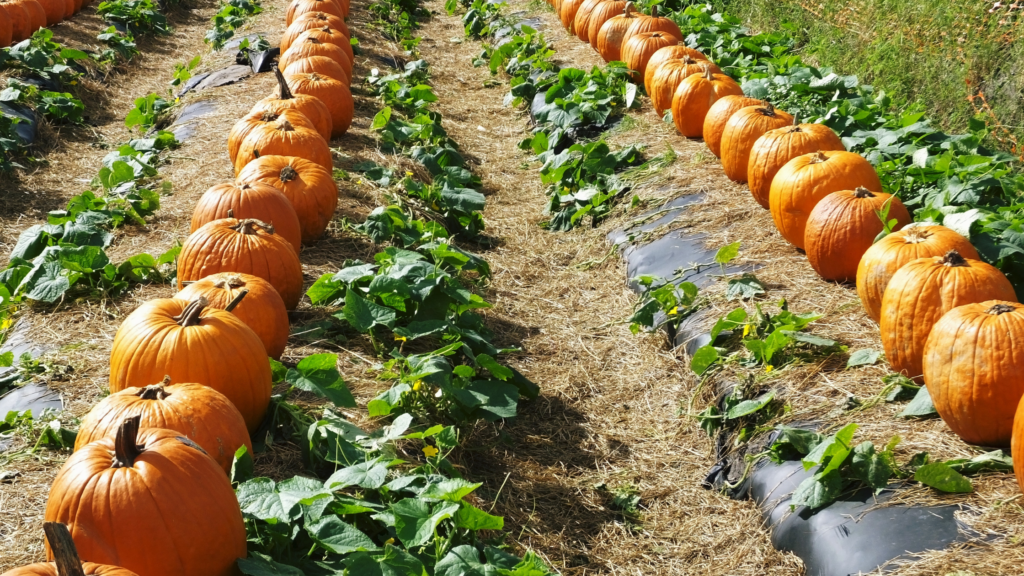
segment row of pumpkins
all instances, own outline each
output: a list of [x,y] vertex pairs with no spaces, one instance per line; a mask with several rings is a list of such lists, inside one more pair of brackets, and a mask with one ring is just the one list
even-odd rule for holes
[[[53,481],[45,514],[49,557],[58,561],[17,568],[3,575],[237,576],[236,560],[246,556],[246,530],[228,475],[237,448],[252,448],[250,437],[261,425],[271,398],[272,378],[268,357],[281,358],[289,335],[288,311],[297,307],[304,287],[299,248],[317,242],[332,219],[339,199],[328,140],[346,134],[353,117],[353,101],[349,88],[354,58],[346,24],[349,0],[294,0],[287,11],[287,30],[281,42],[277,93],[258,102],[231,130],[227,146],[237,180],[212,187],[202,195],[194,209],[190,233],[178,257],[178,292],[173,298],[149,300],[124,319],[115,336],[110,359],[110,394],[83,418],[74,451]],[[60,562],[79,570],[61,569]]]
[[[893,370],[925,382],[940,416],[965,442],[986,446],[1012,446],[1019,482],[1024,487],[1024,349],[1024,311],[1010,283],[999,270],[981,260],[976,248],[956,231],[937,225],[913,225],[909,212],[898,198],[884,192],[875,168],[859,154],[848,152],[835,132],[822,124],[800,124],[793,116],[762,101],[744,96],[741,87],[698,51],[686,46],[676,22],[658,15],[655,6],[650,16],[635,13],[632,4],[619,0],[550,0],[567,29],[581,40],[590,43],[606,61],[621,60],[633,71],[635,82],[643,81],[657,115],[671,109],[675,126],[684,137],[701,137],[731,180],[747,184],[757,204],[769,210],[777,229],[788,242],[805,251],[812,268],[825,280],[856,283],[857,292],[868,315],[879,324],[884,351]],[[874,242],[884,228],[880,213],[895,221],[894,232]]]
[[75,15],[85,6],[90,4],[93,0],[2,0],[0,4],[0,48],[4,48],[27,39],[35,32],[44,27],[53,26]]

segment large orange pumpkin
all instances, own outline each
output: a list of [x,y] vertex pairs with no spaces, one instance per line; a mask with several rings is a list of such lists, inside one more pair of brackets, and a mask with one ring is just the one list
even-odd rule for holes
[[923,362],[924,379],[936,410],[950,429],[967,443],[988,446],[1009,446],[1014,429],[1014,418],[1024,393],[1024,348],[1024,306],[1015,302],[991,300],[956,307],[945,314],[936,322],[925,343]]
[[275,123],[283,118],[293,125],[317,131],[317,126],[308,118],[299,111],[288,109],[277,111],[269,111],[256,108],[249,112],[234,124],[228,136],[228,147],[229,157],[234,163],[242,143],[247,135],[258,126]]
[[160,428],[175,431],[195,442],[213,458],[226,473],[230,472],[236,450],[243,445],[252,453],[252,447],[244,419],[235,406],[221,393],[206,385],[187,383],[171,385],[168,377],[162,383],[124,389],[105,398],[83,418],[75,443],[75,450],[108,436],[114,436],[125,419],[137,416],[141,417],[141,428]]
[[[649,95],[652,94],[655,75],[659,72],[662,66],[671,62],[682,62],[687,66],[690,73],[681,77],[684,78],[690,75],[703,72],[705,67],[710,67],[713,73],[722,73],[721,68],[708,61],[704,55],[681,42],[674,45],[663,47],[653,54],[648,62],[644,77],[644,85]],[[670,97],[678,83],[676,83],[669,93]],[[668,109],[669,105],[662,108]]]
[[605,22],[598,31],[596,49],[606,62],[621,61],[621,51],[625,38],[626,33],[634,21],[642,15],[634,10],[632,2],[628,2],[625,7],[623,13],[612,18]]
[[[243,139],[234,163],[236,175],[250,162],[263,155],[282,155],[303,157],[320,165],[326,169],[333,171],[333,158],[328,144],[317,131],[293,125],[285,119],[280,119],[272,124],[257,126]],[[338,85],[337,81],[332,81],[334,85]]]
[[1014,471],[1019,488],[1024,492],[1024,399],[1023,397],[1017,408],[1014,420],[1011,444],[1011,451]]
[[349,29],[343,20],[334,15],[321,12],[307,12],[296,18],[287,28],[280,42],[280,50],[283,54],[288,49],[298,36],[307,30],[328,28],[342,33],[345,37],[350,38],[351,36]]
[[922,363],[926,341],[935,323],[946,313],[959,306],[990,300],[1017,301],[1013,288],[1001,271],[979,260],[966,259],[953,249],[944,256],[917,259],[903,266],[892,277],[883,295],[880,323],[881,340],[886,357],[894,371],[916,379],[923,373]]
[[[341,81],[313,72],[288,75],[284,76],[292,92],[296,94],[303,94],[319,98],[327,107],[332,117],[332,138],[339,137],[345,134],[351,125],[354,115],[354,103],[352,95],[347,85]],[[294,153],[284,155],[302,156]]]
[[53,26],[59,23],[64,19],[65,7],[64,0],[36,0],[40,5],[44,12],[46,20],[45,26]]
[[298,60],[294,61],[282,72],[286,77],[298,74],[303,74],[316,73],[331,78],[340,82],[346,86],[350,86],[350,76],[334,59],[323,56],[311,56]]
[[280,359],[286,347],[289,334],[289,321],[287,309],[282,298],[275,288],[264,279],[248,274],[232,272],[226,272],[211,275],[191,283],[178,293],[175,298],[191,301],[206,298],[211,308],[228,310],[254,331],[264,345],[267,355],[275,359]]
[[332,15],[340,19],[344,20],[348,15],[347,3],[337,2],[334,0],[294,0],[289,6],[286,13],[286,25],[290,25],[300,16],[307,13],[315,12],[319,12]]
[[771,102],[761,106],[752,106],[738,110],[727,122],[722,135],[721,149],[722,153],[721,160],[726,176],[736,182],[746,182],[748,178],[747,173],[751,151],[756,140],[769,130],[793,124],[794,118],[786,112],[775,109]]
[[132,571],[119,567],[82,562],[77,552],[74,542],[66,525],[54,522],[44,522],[43,527],[46,534],[46,542],[54,557],[54,561],[50,562],[38,563],[16,568],[6,572],[1,576],[139,576]]
[[125,421],[113,437],[109,436],[83,447],[70,456],[58,473],[51,487],[45,513],[45,520],[67,524],[81,556],[99,563],[115,565],[148,576],[235,576],[241,574],[235,562],[247,554],[245,525],[231,484],[221,467],[196,444],[174,431],[152,428],[138,431],[138,417]]
[[10,46],[12,42],[13,32],[13,22],[4,4],[0,2],[0,48],[4,48]]
[[14,0],[15,3],[19,3],[24,9],[27,15],[29,23],[29,32],[26,38],[30,37],[34,32],[46,26],[46,12],[42,5],[36,0]]
[[572,34],[572,26],[575,20],[576,14],[585,0],[562,0],[559,10],[559,17],[564,27]]
[[[315,40],[323,44],[330,44],[339,47],[345,54],[347,58],[348,66],[341,63],[351,77],[352,71],[352,65],[354,62],[354,51],[350,42],[349,37],[340,31],[324,26],[324,27],[307,30],[298,35],[293,41],[293,45],[289,49],[290,52],[294,47],[299,47],[309,43],[310,40]],[[291,53],[284,51],[283,55]]]
[[622,60],[632,72],[631,76],[636,83],[644,78],[649,60],[659,50],[665,47],[675,45],[678,41],[677,37],[658,31],[642,32],[628,37],[624,42],[621,53]]
[[967,259],[981,259],[977,252],[967,239],[950,229],[939,225],[917,225],[903,228],[886,236],[874,244],[865,252],[858,266],[856,282],[858,294],[867,314],[876,322],[880,319],[881,304],[885,289],[894,273],[906,264],[919,258],[941,256],[954,249]]
[[[589,43],[589,22],[594,9],[606,2],[619,0],[584,0],[577,12],[574,18],[571,28],[571,32],[582,42]],[[619,10],[624,9],[624,4]]]
[[893,228],[898,230],[912,221],[908,211],[899,199],[892,195],[880,192],[872,192],[861,186],[855,190],[839,191],[829,194],[816,205],[807,220],[804,244],[808,260],[815,271],[824,279],[846,283],[855,279],[859,262],[864,253],[869,249],[884,226],[879,214],[888,205],[887,220],[897,220]]
[[587,20],[586,40],[591,44],[592,48],[598,50],[598,36],[601,29],[607,21],[623,13],[628,3],[623,0],[606,0],[601,2],[591,11]]
[[[669,100],[673,116],[673,121],[678,131],[684,136],[690,138],[700,137],[703,133],[706,118],[713,105],[721,99],[732,96],[742,97],[742,89],[734,80],[722,74],[714,73],[709,65],[702,74],[694,74],[682,79]],[[656,91],[661,91],[659,85],[664,74],[670,74],[674,67],[674,62],[664,64],[654,80]],[[663,103],[661,92],[657,92],[659,100],[659,104]]]
[[764,104],[759,100],[739,95],[728,95],[722,97],[709,108],[704,120],[702,133],[705,144],[716,157],[721,158],[721,142],[724,130],[726,125],[733,114],[742,108]]
[[[688,55],[655,64],[654,58],[675,46],[660,49],[648,64],[646,74],[650,81],[647,84],[647,90],[654,108],[659,117],[663,116],[665,111],[671,109],[674,96],[680,84],[688,77],[694,75],[717,74],[725,78],[720,69],[712,63],[705,60],[697,60]],[[742,94],[742,89],[737,92],[728,92]],[[708,78],[713,81],[713,76]],[[656,71],[652,72],[657,65]],[[736,82],[729,80],[732,84]]]
[[[289,310],[294,309],[301,298],[303,285],[302,268],[295,250],[289,242],[275,233],[272,226],[259,221],[228,218],[208,223],[189,236],[182,247],[178,261],[178,288],[182,288],[187,281],[195,281],[220,272],[236,272],[254,275],[268,281],[278,291]],[[170,374],[178,381],[195,381],[191,379]]]
[[201,298],[193,302],[177,299],[154,299],[146,302],[129,315],[116,332],[111,353],[110,391],[116,392],[132,387],[160,381],[167,375],[174,382],[192,382],[208,386],[226,396],[242,415],[250,432],[255,431],[261,423],[270,399],[271,385],[270,367],[264,346],[256,334],[238,318],[229,312],[208,307],[208,302]]
[[653,32],[658,32],[676,39],[676,43],[684,38],[683,34],[678,26],[674,21],[667,17],[658,16],[658,6],[654,5],[651,9],[651,16],[641,16],[634,21],[626,32],[624,40],[626,42],[638,35]]
[[288,240],[297,252],[301,250],[302,232],[297,214],[289,199],[279,190],[273,186],[259,182],[244,183],[240,182],[232,182],[215,185],[206,191],[195,206],[191,222],[190,232],[194,232],[207,223],[212,221],[230,217],[242,219],[254,219],[266,222],[273,226],[277,234]]
[[271,185],[280,190],[289,200],[297,213],[302,233],[302,242],[307,245],[317,242],[332,219],[338,202],[338,190],[332,175],[316,164],[302,158],[270,155],[262,157],[251,162],[240,172],[238,178],[240,182],[259,182]]
[[25,8],[19,0],[12,0],[0,3],[0,7],[5,11],[10,20],[11,35],[6,45],[10,45],[22,41],[30,37],[32,32],[30,31],[31,21],[29,14]]
[[802,124],[769,130],[756,140],[751,150],[747,171],[749,189],[756,201],[764,208],[768,209],[771,183],[775,175],[784,165],[795,157],[814,152],[830,150],[846,150],[842,141],[832,129],[822,124]]
[[305,95],[296,95],[292,94],[282,73],[278,66],[274,65],[273,69],[278,82],[278,94],[265,98],[257,103],[253,108],[253,112],[262,111],[278,114],[286,110],[298,111],[315,125],[317,133],[321,135],[325,141],[329,141],[332,129],[332,122],[330,113],[325,104],[317,98]]
[[333,59],[348,73],[351,79],[353,65],[352,60],[342,48],[335,44],[313,37],[306,36],[310,32],[319,32],[319,30],[305,31],[294,42],[287,51],[282,53],[278,62],[278,67],[283,70],[295,62],[313,56],[321,56]]
[[787,241],[799,248],[804,248],[804,238],[807,219],[817,203],[830,193],[842,190],[851,190],[862,187],[872,190],[881,190],[882,186],[874,167],[859,154],[842,151],[825,151],[799,156],[786,163],[773,177],[769,197],[769,207],[776,227]]

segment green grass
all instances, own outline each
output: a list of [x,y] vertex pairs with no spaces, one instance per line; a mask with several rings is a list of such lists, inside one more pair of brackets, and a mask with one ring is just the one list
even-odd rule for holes
[[[1024,142],[1024,107],[1020,104],[1024,89],[1024,43],[1018,41],[1024,35],[1019,20],[1024,18],[1003,8],[990,12],[993,2],[966,2],[960,0],[776,0],[714,0],[715,6],[742,18],[754,31],[772,31],[788,25],[800,42],[799,52],[811,64],[834,67],[838,73],[858,75],[862,81],[884,90],[893,97],[896,106],[919,105],[928,111],[928,117],[948,131],[964,131],[977,110],[969,99],[981,93],[991,107],[990,124],[1003,127],[1018,140]],[[1013,150],[1012,141],[1002,142],[1002,149]],[[974,99],[975,105],[982,107],[982,99]]]

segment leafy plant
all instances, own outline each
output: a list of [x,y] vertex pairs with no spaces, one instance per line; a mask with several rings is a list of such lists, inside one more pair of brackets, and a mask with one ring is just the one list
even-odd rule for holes
[[202,54],[197,54],[193,59],[186,63],[176,63],[174,73],[170,84],[172,92],[174,88],[179,88],[183,86],[192,78],[192,71],[196,69],[200,63],[202,58]]
[[219,50],[224,47],[225,42],[234,36],[235,30],[239,28],[251,17],[262,12],[262,8],[259,0],[229,0],[221,3],[221,10],[212,18],[213,28],[205,35],[205,40],[215,50]]
[[161,35],[169,35],[172,31],[165,17],[151,0],[104,0],[97,8],[97,14],[109,23],[119,23],[126,27],[131,34],[149,33]]
[[101,54],[98,59],[101,63],[110,64],[116,63],[118,59],[129,61],[133,59],[139,52],[133,35],[129,32],[120,32],[114,26],[110,26],[97,36],[97,40],[104,43],[107,47]]
[[125,119],[125,124],[128,129],[138,126],[140,130],[144,132],[156,125],[162,113],[166,112],[172,105],[164,99],[155,93],[148,94],[148,96],[136,99],[134,109],[129,112]]

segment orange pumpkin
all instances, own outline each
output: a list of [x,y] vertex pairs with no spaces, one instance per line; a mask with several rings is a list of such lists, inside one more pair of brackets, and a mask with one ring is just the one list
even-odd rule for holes
[[982,261],[967,259],[954,250],[944,256],[918,259],[906,264],[893,275],[885,291],[882,302],[880,325],[881,340],[886,357],[893,371],[914,378],[922,376],[924,351],[927,339],[933,327],[945,313],[959,306],[991,300],[1017,301],[1016,295],[1010,283],[999,270]]
[[1015,302],[991,300],[957,307],[944,314],[935,324],[925,343],[923,362],[924,379],[936,410],[950,429],[967,443],[986,446],[1009,446],[1014,432],[1014,418],[1024,393],[1024,351],[1016,348],[1024,344],[1024,306]]
[[254,128],[242,141],[234,163],[236,174],[254,159],[264,155],[283,155],[303,157],[320,165],[326,169],[333,171],[333,158],[327,143],[318,132],[306,128],[294,126],[285,119],[280,119],[275,123]]
[[631,39],[641,34],[655,32],[670,36],[678,42],[684,38],[683,34],[677,24],[669,18],[658,16],[658,6],[654,5],[651,9],[651,15],[638,17],[626,32],[624,41],[627,42]]
[[[295,250],[289,242],[275,233],[272,226],[259,221],[228,218],[208,223],[190,235],[182,247],[178,261],[178,286],[180,291],[186,281],[195,281],[220,272],[234,272],[250,274],[266,280],[278,291],[289,310],[294,309],[301,298],[303,285],[302,268]],[[172,375],[177,381],[193,381],[188,378]]]
[[69,530],[66,525],[54,522],[44,522],[43,527],[46,537],[46,541],[54,557],[54,562],[38,563],[16,568],[6,572],[1,576],[139,576],[133,572],[120,567],[88,563],[82,563]]
[[856,282],[858,294],[866,312],[876,323],[880,318],[881,304],[885,289],[894,273],[907,263],[920,258],[941,256],[954,249],[966,258],[978,260],[980,256],[968,240],[951,229],[937,225],[909,226],[888,235],[872,245],[864,254],[858,266]]
[[337,45],[314,37],[305,36],[309,31],[303,33],[295,41],[286,52],[282,53],[279,59],[278,66],[282,70],[297,61],[313,56],[321,56],[333,59],[348,73],[351,79],[353,61],[343,49]]
[[721,142],[724,130],[728,121],[735,112],[746,107],[759,105],[764,103],[759,100],[739,95],[728,95],[722,97],[709,108],[705,118],[702,133],[705,144],[716,157],[721,158]]
[[[722,74],[713,73],[711,68],[707,67],[703,74],[693,74],[681,80],[669,100],[673,116],[673,121],[679,133],[688,138],[696,138],[702,135],[706,118],[713,105],[723,98],[733,96],[742,96],[742,90],[734,80]],[[659,84],[665,75],[670,74],[675,66],[670,62],[662,66],[654,81],[660,104],[664,102]]]
[[342,20],[344,20],[348,15],[347,3],[336,2],[335,0],[293,0],[286,12],[286,25],[290,25],[300,16],[307,13],[314,13],[318,12],[332,15]]
[[12,42],[13,32],[13,25],[12,20],[4,4],[0,2],[0,48],[4,48],[10,46]]
[[208,307],[208,302],[202,298],[192,302],[176,299],[155,299],[146,302],[128,316],[116,333],[111,353],[110,389],[112,393],[149,382],[159,382],[167,375],[175,382],[193,382],[210,387],[227,397],[242,415],[250,432],[254,432],[260,425],[269,403],[271,388],[270,366],[263,344],[252,330],[230,312]]
[[22,41],[30,37],[32,33],[31,29],[31,19],[27,10],[22,4],[21,0],[10,0],[2,3],[0,5],[10,19],[11,35],[8,45]]
[[233,314],[256,333],[266,349],[267,355],[279,360],[286,347],[289,334],[289,321],[287,309],[282,298],[275,288],[266,280],[249,274],[230,272],[214,274],[190,283],[174,297],[191,301],[205,298],[211,308],[227,310]]
[[644,77],[649,60],[659,49],[678,43],[678,38],[662,32],[656,31],[652,32],[642,32],[628,37],[623,45],[621,55],[623,62],[633,71],[631,75],[634,81],[638,82]]
[[106,397],[83,418],[75,443],[75,450],[108,436],[114,436],[125,419],[140,416],[142,428],[160,428],[175,431],[195,442],[215,460],[226,473],[230,472],[236,450],[244,445],[252,455],[252,447],[244,418],[226,396],[206,385],[187,383],[171,385],[169,376],[163,382],[142,387],[131,387]]
[[59,23],[64,19],[65,7],[64,0],[36,0],[42,8],[46,19],[45,26],[53,26]]
[[[351,92],[344,82],[314,72],[289,75],[284,75],[293,94],[302,94],[317,97],[326,105],[331,115],[332,123],[332,138],[340,137],[346,133],[351,125],[354,115],[354,102]],[[301,156],[301,154],[290,153],[285,155]],[[333,163],[326,166],[333,168]]]
[[247,135],[258,126],[275,123],[283,118],[293,125],[317,131],[317,126],[308,118],[300,112],[288,109],[279,111],[269,111],[255,108],[234,124],[228,136],[228,147],[229,157],[234,163],[242,143]]
[[1014,471],[1019,488],[1024,492],[1024,397],[1018,406],[1014,420],[1013,430],[1011,444],[1011,451]]
[[282,72],[286,77],[299,74],[306,74],[315,73],[338,81],[346,86],[350,86],[350,77],[340,65],[333,59],[323,56],[312,56],[294,61]]
[[563,26],[572,33],[572,26],[575,20],[576,14],[582,5],[584,0],[563,0],[560,6],[559,12],[559,16]]
[[21,5],[24,9],[28,19],[29,24],[28,33],[25,37],[26,39],[31,36],[34,32],[46,26],[46,12],[42,5],[36,0],[13,0],[13,2]]
[[589,20],[594,9],[601,4],[613,0],[584,0],[577,12],[571,26],[571,31],[582,42],[589,42]]
[[892,195],[880,192],[872,192],[860,186],[855,190],[840,191],[829,194],[816,205],[807,220],[804,244],[808,260],[815,271],[824,279],[841,282],[854,281],[861,258],[884,228],[879,213],[888,206],[887,220],[896,219],[894,229],[898,230],[912,221],[908,211],[899,199]]
[[804,238],[807,219],[818,202],[830,193],[842,190],[851,190],[862,187],[872,190],[881,190],[882,186],[874,167],[859,154],[842,151],[825,151],[799,156],[786,163],[773,177],[769,197],[769,207],[776,227],[787,241],[801,249],[805,247]]
[[332,219],[338,202],[338,190],[332,175],[316,164],[302,158],[270,155],[262,157],[251,162],[239,173],[238,180],[242,182],[259,182],[273,186],[281,191],[289,200],[297,213],[302,233],[302,242],[308,245],[317,242]]
[[[690,72],[681,78],[703,72],[705,66],[710,67],[713,73],[722,73],[721,69],[707,60],[704,55],[680,42],[674,45],[663,47],[653,54],[648,62],[644,77],[644,85],[649,95],[653,93],[654,78],[663,65],[672,62],[684,62],[689,68]],[[669,93],[669,97],[673,93],[678,84],[676,82]],[[671,107],[665,105],[663,109]]]
[[352,65],[354,62],[354,51],[352,47],[348,36],[337,30],[325,26],[324,27],[307,30],[298,35],[294,40],[292,47],[305,45],[310,39],[319,41],[321,43],[334,45],[340,48],[346,54],[348,65],[341,63],[351,77],[352,71]]
[[794,117],[782,110],[776,110],[770,102],[762,106],[752,106],[738,110],[729,120],[723,131],[721,147],[722,153],[721,160],[726,176],[736,182],[746,182],[750,156],[755,141],[767,131],[794,123]]
[[287,28],[280,42],[280,49],[281,53],[285,52],[291,45],[299,35],[308,30],[326,28],[336,30],[348,38],[351,38],[351,33],[344,20],[334,15],[321,12],[307,12],[296,18]]
[[285,110],[297,111],[311,121],[316,128],[317,133],[321,135],[325,141],[329,141],[332,128],[332,122],[329,111],[324,103],[317,98],[305,95],[296,95],[292,94],[280,69],[275,65],[273,69],[278,82],[278,94],[263,99],[254,106],[253,112],[264,111],[279,114]]
[[621,51],[625,38],[626,33],[635,20],[643,15],[634,10],[632,2],[627,2],[622,14],[612,17],[602,25],[598,32],[596,49],[606,62],[621,61]]
[[[723,75],[718,67],[705,60],[697,60],[687,55],[681,58],[664,61],[657,65],[657,70],[652,73],[655,65],[654,58],[665,52],[666,48],[662,48],[652,59],[648,64],[646,74],[650,79],[647,90],[654,108],[659,117],[663,116],[665,111],[671,109],[675,93],[681,83],[690,76],[694,75],[717,74],[722,78],[721,83],[728,83],[735,84],[735,82]],[[736,92],[731,90],[726,93],[737,93],[742,95],[742,90]],[[708,75],[708,80],[714,83],[714,78]],[[703,120],[701,117],[701,130]]]
[[114,565],[148,576],[234,576],[240,574],[235,562],[247,554],[245,525],[231,484],[219,465],[196,444],[174,431],[154,428],[138,430],[138,417],[125,421],[113,437],[109,436],[83,447],[70,456],[58,473],[51,487],[45,513],[46,521],[66,523],[81,555],[98,563]]
[[68,19],[72,17],[78,10],[76,4],[76,0],[62,0],[64,5],[64,12],[63,19]]
[[279,190],[273,186],[258,182],[245,183],[233,182],[216,185],[207,190],[199,200],[193,212],[190,232],[194,232],[207,223],[212,221],[230,217],[242,219],[254,219],[264,221],[274,226],[276,232],[288,241],[298,253],[301,249],[301,228],[297,214],[288,198]]
[[818,151],[835,150],[845,150],[843,143],[833,129],[821,124],[801,124],[777,128],[766,132],[755,141],[750,154],[747,170],[749,188],[755,200],[764,208],[768,209],[771,183],[776,173],[788,162],[798,156]]
[[586,40],[591,44],[592,48],[598,50],[598,36],[601,29],[607,21],[623,13],[628,3],[623,0],[606,0],[601,2],[591,11],[587,20]]

